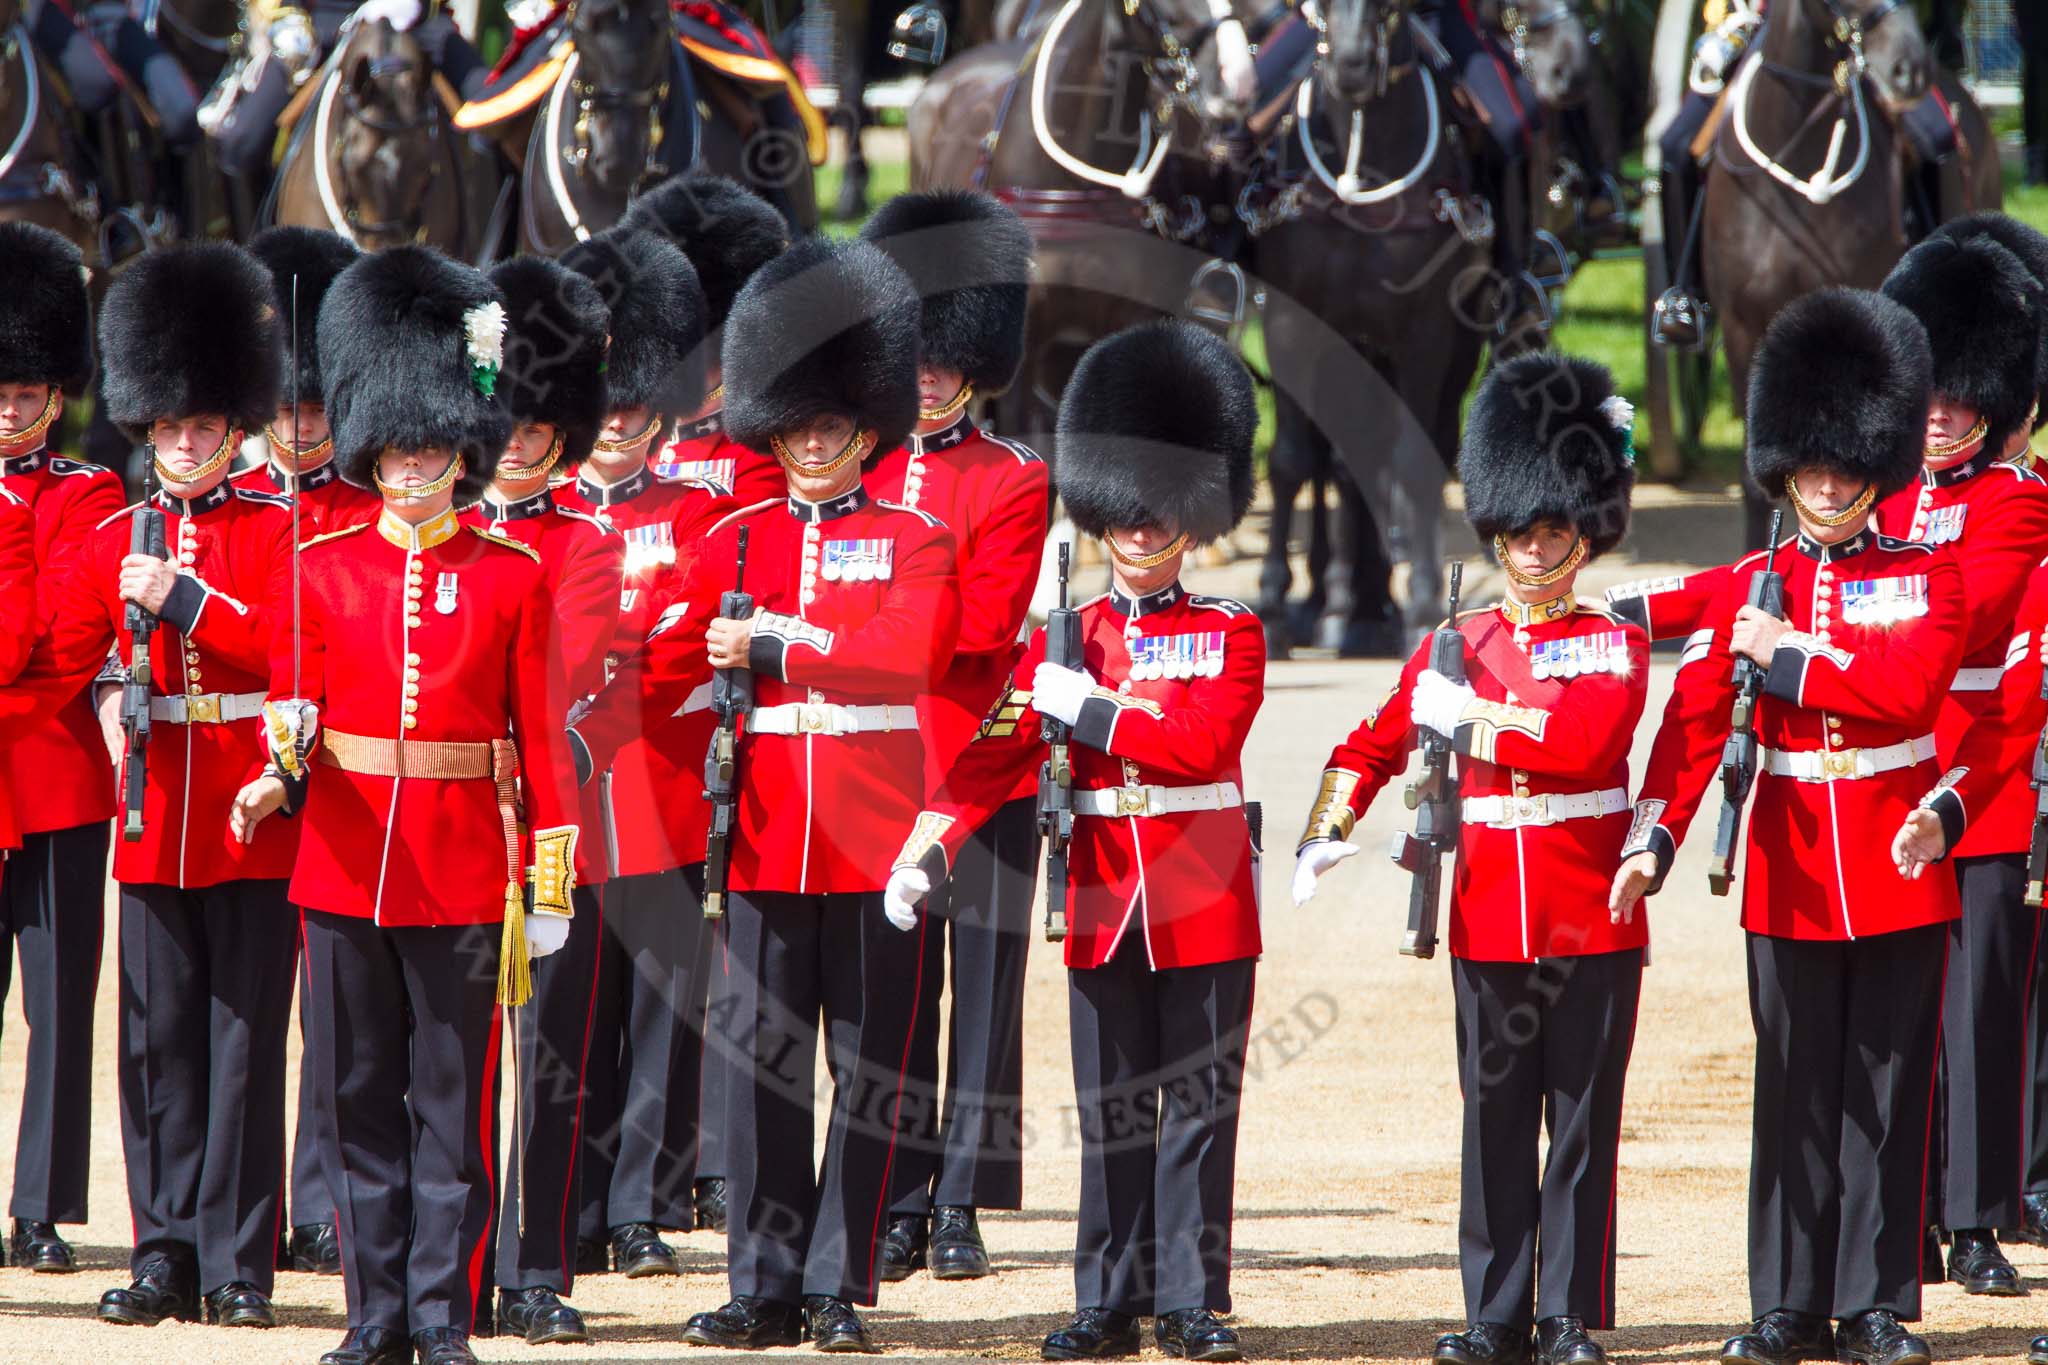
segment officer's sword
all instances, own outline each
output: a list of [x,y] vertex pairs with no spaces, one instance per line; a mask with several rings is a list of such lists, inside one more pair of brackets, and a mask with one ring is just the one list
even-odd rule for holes
[[295,702],[304,695],[301,689],[301,655],[302,633],[300,573],[300,488],[299,451],[302,446],[300,393],[299,275],[293,272],[291,288],[291,381],[292,435],[287,448],[292,463],[289,504],[291,521],[291,576],[293,623],[292,642],[292,696]]

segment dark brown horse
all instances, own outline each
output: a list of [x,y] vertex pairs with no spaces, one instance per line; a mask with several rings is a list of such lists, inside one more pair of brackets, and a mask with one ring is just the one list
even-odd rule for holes
[[15,0],[0,0],[0,220],[35,222],[74,240],[91,262],[102,262],[106,254],[99,249],[100,206],[97,197],[72,163],[65,131],[70,115],[60,85],[30,38]]
[[423,242],[464,258],[476,254],[483,228],[481,208],[495,184],[490,160],[474,153],[452,126],[450,102],[436,87],[432,67],[416,38],[378,20],[352,26],[339,48],[314,79],[321,84],[295,131],[277,175],[275,222],[335,230],[367,250],[408,242]]
[[[1298,103],[1295,142],[1276,147],[1276,161],[1245,207],[1278,199],[1251,245],[1250,263],[1266,294],[1265,341],[1275,390],[1276,430],[1269,466],[1274,511],[1258,603],[1272,653],[1282,656],[1302,631],[1347,655],[1394,652],[1409,634],[1391,600],[1392,532],[1404,544],[1410,565],[1408,626],[1431,625],[1441,612],[1439,517],[1443,486],[1457,443],[1459,406],[1493,326],[1481,307],[1491,273],[1487,208],[1476,197],[1462,132],[1450,118],[1448,97],[1418,57],[1409,0],[1330,0],[1321,58]],[[1301,611],[1290,611],[1289,539],[1299,491],[1335,483],[1341,508],[1330,533],[1327,566],[1311,543],[1311,596]],[[1320,511],[1320,497],[1311,500],[1311,529]]]

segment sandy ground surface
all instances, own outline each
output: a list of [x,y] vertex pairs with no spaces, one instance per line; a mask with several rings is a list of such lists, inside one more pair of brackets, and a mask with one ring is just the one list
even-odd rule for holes
[[[1398,956],[1407,879],[1380,856],[1361,856],[1331,875],[1319,900],[1299,912],[1286,902],[1290,851],[1328,749],[1391,684],[1394,664],[1306,660],[1275,666],[1247,762],[1249,793],[1267,803],[1274,855],[1265,867],[1265,936],[1237,1186],[1236,1317],[1249,1353],[1264,1359],[1416,1359],[1462,1312],[1456,1261],[1458,1110],[1446,960],[1423,964]],[[1626,1113],[1619,1215],[1619,1330],[1606,1339],[1625,1362],[1706,1359],[1746,1309],[1743,1230],[1752,1048],[1734,903],[1706,895],[1704,840],[1694,840],[1652,910],[1656,961],[1647,977]],[[1000,1273],[977,1283],[886,1286],[870,1325],[893,1354],[1036,1358],[1039,1340],[1072,1305],[1070,1255],[1077,1191],[1062,968],[1043,942],[1033,945],[1027,1005],[1027,1104],[1034,1141],[1026,1159],[1026,1209],[988,1217],[984,1228]],[[278,1279],[279,1330],[234,1332],[173,1323],[153,1330],[107,1328],[91,1318],[98,1293],[125,1280],[128,1225],[114,1098],[112,953],[102,979],[96,1059],[92,1221],[78,1232],[83,1272],[67,1278],[0,1269],[0,1362],[312,1362],[344,1327],[340,1282],[291,1273]],[[679,1280],[584,1279],[575,1297],[599,1340],[587,1348],[534,1348],[504,1339],[477,1343],[485,1361],[708,1360],[677,1341],[685,1317],[724,1300],[722,1239],[700,1232],[676,1239],[688,1273]],[[1924,1327],[1940,1359],[2013,1359],[2048,1320],[2048,1252],[2020,1246],[2013,1253],[2036,1298],[1975,1300],[1945,1285],[1929,1291]],[[18,1006],[9,1006],[0,1052],[0,1134],[19,1103],[22,1052]],[[1409,817],[1391,793],[1361,823],[1358,840],[1374,851]],[[1241,565],[1193,576],[1197,587],[1244,591]],[[1671,662],[1660,656],[1653,681],[1652,716],[1669,690]],[[8,1178],[12,1141],[0,1141],[0,1179]]]

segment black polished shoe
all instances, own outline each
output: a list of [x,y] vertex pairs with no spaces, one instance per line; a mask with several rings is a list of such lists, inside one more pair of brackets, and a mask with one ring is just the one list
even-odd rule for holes
[[2025,1358],[2029,1365],[2048,1365],[2048,1335],[2043,1335],[2035,1338],[2031,1341]]
[[319,1357],[319,1365],[413,1365],[413,1348],[411,1341],[398,1331],[371,1327],[353,1327],[348,1329],[340,1345]]
[[937,1207],[929,1241],[927,1257],[932,1278],[939,1280],[963,1280],[989,1276],[991,1265],[978,1225],[975,1208],[967,1206],[941,1206]]
[[1474,1323],[1462,1332],[1446,1334],[1438,1338],[1433,1350],[1433,1360],[1439,1365],[1526,1365],[1531,1355],[1531,1338],[1528,1331],[1494,1323]]
[[611,1268],[610,1247],[606,1240],[579,1238],[576,1243],[574,1253],[574,1272],[577,1277],[610,1273]]
[[2048,1247],[2048,1193],[2029,1193],[2023,1197],[2023,1222],[2021,1227],[2014,1235],[2016,1239]]
[[1818,1315],[1779,1308],[1755,1321],[1748,1330],[1727,1340],[1721,1349],[1720,1358],[1724,1365],[1786,1365],[1790,1362],[1833,1358],[1836,1353],[1836,1340],[1829,1320]]
[[797,1305],[762,1298],[744,1296],[733,1299],[716,1311],[691,1316],[681,1336],[686,1344],[727,1349],[758,1349],[799,1344],[803,1336],[803,1312]]
[[1130,1315],[1102,1308],[1079,1309],[1069,1324],[1049,1334],[1044,1340],[1041,1353],[1043,1359],[1059,1361],[1115,1358],[1137,1355],[1142,1347],[1138,1320]]
[[1930,1365],[1931,1355],[1927,1342],[1906,1330],[1893,1314],[1885,1310],[1870,1310],[1842,1323],[1837,1338],[1837,1358],[1844,1362],[1856,1362],[1860,1365]]
[[501,1330],[522,1335],[529,1344],[539,1345],[584,1343],[591,1340],[584,1321],[576,1309],[562,1302],[555,1291],[545,1286],[519,1290],[502,1290],[498,1298],[497,1321]]
[[341,1274],[341,1255],[336,1225],[330,1223],[294,1225],[291,1230],[290,1268],[297,1271],[327,1275]]
[[1155,1318],[1155,1342],[1166,1355],[1198,1362],[1241,1361],[1243,1354],[1236,1332],[1221,1322],[1206,1308],[1173,1310]]
[[693,1199],[696,1229],[724,1233],[727,1228],[726,1183],[723,1177],[710,1177],[696,1180],[693,1187]]
[[1962,1285],[1967,1294],[2000,1297],[2024,1296],[2025,1292],[2016,1270],[2004,1254],[1994,1233],[1986,1229],[1960,1229],[1953,1232],[1946,1273],[1947,1280]]
[[73,1248],[61,1237],[53,1223],[16,1219],[9,1243],[8,1263],[40,1273],[70,1273],[76,1270]]
[[110,1290],[103,1294],[98,1305],[98,1316],[101,1321],[119,1325],[154,1326],[166,1318],[195,1322],[199,1316],[196,1287],[192,1283],[192,1271],[175,1269],[168,1257],[158,1255],[146,1258],[129,1287]]
[[1582,1319],[1571,1316],[1555,1316],[1538,1322],[1536,1337],[1536,1354],[1539,1365],[1605,1365],[1607,1357],[1604,1349],[1587,1334]]
[[277,1325],[270,1297],[246,1282],[231,1282],[205,1295],[205,1320],[210,1324],[231,1327],[271,1328]]
[[880,1255],[880,1279],[887,1283],[901,1282],[926,1265],[930,1234],[929,1220],[920,1215],[898,1215],[890,1218],[881,1244]]
[[413,1339],[418,1365],[478,1365],[468,1343],[468,1333],[458,1328],[443,1327],[420,1330],[414,1334]]
[[680,1275],[680,1266],[674,1253],[651,1224],[631,1223],[612,1228],[610,1245],[615,1268],[628,1278]]
[[821,1295],[810,1295],[805,1298],[803,1309],[805,1335],[817,1351],[828,1353],[877,1353],[877,1348],[857,1312],[847,1300]]

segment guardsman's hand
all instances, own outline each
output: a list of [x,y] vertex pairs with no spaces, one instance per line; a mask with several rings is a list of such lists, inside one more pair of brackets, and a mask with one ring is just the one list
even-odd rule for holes
[[1908,880],[1918,879],[1929,865],[1940,860],[1948,852],[1945,834],[1938,813],[1927,809],[1914,809],[1908,813],[1892,843],[1892,857],[1901,877]]
[[110,760],[115,768],[120,768],[125,758],[127,741],[121,718],[121,706],[124,688],[114,684],[100,684],[95,708],[103,739],[107,747]]
[[1745,603],[1738,611],[1731,629],[1731,652],[1749,658],[1761,666],[1768,667],[1781,637],[1791,629],[1789,622]]
[[230,831],[240,844],[250,844],[261,821],[282,808],[286,798],[286,789],[282,778],[265,773],[244,786],[236,795],[230,814]]
[[538,960],[559,950],[567,941],[571,920],[562,915],[534,913],[526,917],[524,926],[530,960]]
[[1047,661],[1041,661],[1034,670],[1031,706],[1042,715],[1071,726],[1077,721],[1080,709],[1095,687],[1095,679],[1084,670],[1067,668]]
[[1623,925],[1631,923],[1636,906],[1656,877],[1657,861],[1654,852],[1645,851],[1634,855],[1623,862],[1615,877],[1610,894],[1610,919],[1613,924]]
[[917,867],[895,867],[890,876],[884,894],[884,910],[889,922],[900,930],[907,932],[916,926],[917,906],[931,892],[931,884],[928,876]]
[[1454,739],[1461,716],[1477,695],[1469,685],[1453,682],[1435,669],[1424,669],[1417,677],[1411,691],[1410,700],[1411,715],[1417,724],[1433,731],[1447,740]]
[[737,620],[723,617],[713,620],[707,628],[706,637],[707,651],[711,665],[716,669],[749,668],[749,652],[754,629],[754,619]]
[[1305,845],[1299,852],[1292,884],[1292,898],[1297,907],[1305,905],[1316,893],[1321,876],[1339,863],[1361,851],[1357,845],[1336,840],[1320,839]]
[[166,561],[147,554],[128,554],[121,562],[118,584],[119,595],[124,601],[136,603],[153,614],[159,614],[177,578],[177,571]]

